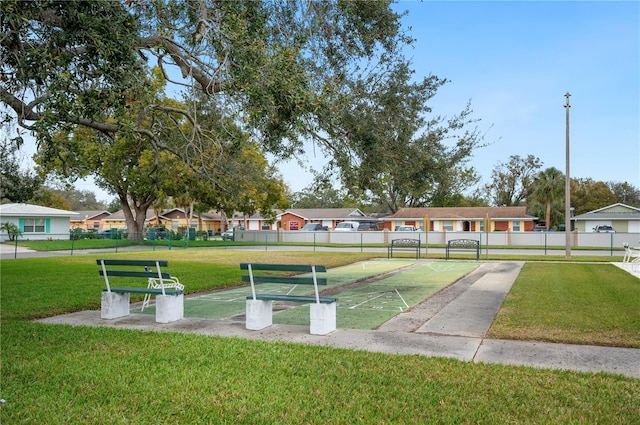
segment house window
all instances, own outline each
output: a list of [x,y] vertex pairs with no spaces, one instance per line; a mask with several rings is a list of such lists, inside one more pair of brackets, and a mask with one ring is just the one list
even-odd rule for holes
[[23,231],[26,233],[45,233],[45,218],[40,218],[32,219],[24,218],[24,224]]
[[484,225],[484,220],[480,220],[479,222],[478,220],[479,226],[479,231],[482,232],[485,230]]
[[521,226],[520,221],[513,221],[512,228],[513,231],[519,231],[521,230]]
[[446,231],[452,231],[454,230],[453,225],[453,221],[443,221],[443,230]]

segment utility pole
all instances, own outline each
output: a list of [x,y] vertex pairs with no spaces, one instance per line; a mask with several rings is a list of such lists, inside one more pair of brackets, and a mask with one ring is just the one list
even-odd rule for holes
[[565,95],[566,99],[565,109],[566,111],[566,165],[565,188],[565,255],[567,259],[571,259],[571,239],[570,194],[570,163],[569,122],[569,113],[570,107],[569,99],[571,95],[568,91]]

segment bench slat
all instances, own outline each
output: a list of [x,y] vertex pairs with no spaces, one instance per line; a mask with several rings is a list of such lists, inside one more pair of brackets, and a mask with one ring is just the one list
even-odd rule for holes
[[101,265],[103,261],[105,265],[124,266],[156,266],[156,262],[160,267],[168,267],[168,261],[162,260],[131,260],[109,259],[97,259],[96,261],[97,265]]
[[[254,283],[272,283],[293,284],[312,285],[314,284],[313,277],[285,276],[277,276],[257,275],[253,275],[253,279]],[[317,285],[327,285],[327,278],[317,278]],[[242,282],[251,282],[251,279],[249,275],[242,275]]]
[[[271,264],[249,263],[240,263],[240,268],[243,270],[248,270],[248,265],[251,264],[252,270],[269,271],[279,271],[302,272],[312,272],[312,265],[292,264]],[[326,267],[323,265],[316,265],[315,268],[316,272],[326,272]]]
[[[162,295],[162,289],[158,288],[152,288],[130,287],[111,287],[111,292],[124,293],[128,292],[129,293],[152,294],[158,295]],[[184,291],[176,289],[166,289],[166,287],[164,291],[166,295],[179,295],[184,293]],[[108,292],[108,289],[103,289],[103,292]]]
[[[275,301],[307,303],[316,303],[316,296],[298,296],[290,295],[268,294],[256,294],[256,300],[271,300]],[[329,303],[337,302],[337,298],[323,297],[319,297],[320,303],[331,304]],[[254,296],[247,296],[246,299],[248,300],[252,300]]]
[[[155,271],[145,271],[123,270],[107,270],[106,272],[107,276],[131,277],[146,278],[158,278],[159,274]],[[160,274],[163,279],[167,279],[171,278],[170,273],[166,272],[161,272]],[[104,276],[103,270],[99,270],[99,275]]]

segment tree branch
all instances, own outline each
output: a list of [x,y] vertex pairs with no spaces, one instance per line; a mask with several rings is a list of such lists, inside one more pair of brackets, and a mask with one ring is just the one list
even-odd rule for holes
[[139,48],[151,49],[152,47],[165,49],[182,72],[183,77],[192,76],[198,83],[204,92],[211,95],[222,91],[222,83],[216,80],[198,67],[193,66],[194,59],[192,55],[183,55],[185,49],[174,41],[160,36],[150,36],[140,40]]

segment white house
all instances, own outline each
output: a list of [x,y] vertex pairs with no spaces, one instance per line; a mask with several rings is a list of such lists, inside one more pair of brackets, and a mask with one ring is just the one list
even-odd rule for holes
[[640,233],[640,208],[634,207],[620,203],[611,205],[576,216],[571,219],[575,222],[575,228],[581,232],[594,232],[593,228],[598,225],[611,225],[617,233]]
[[[8,204],[0,205],[0,223],[4,223],[8,222],[16,225],[22,233],[21,238],[32,240],[67,239],[70,237],[70,218],[79,215],[75,212],[34,205],[21,203],[19,204]],[[5,241],[9,239],[8,233],[4,231],[0,233],[0,241]]]

